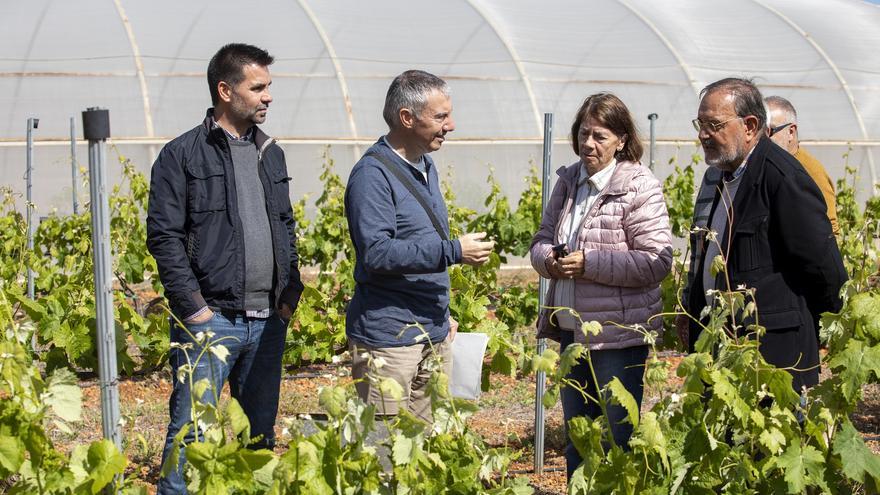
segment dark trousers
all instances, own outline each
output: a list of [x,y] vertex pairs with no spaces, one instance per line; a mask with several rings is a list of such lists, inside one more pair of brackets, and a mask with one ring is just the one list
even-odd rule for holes
[[[586,360],[581,360],[571,371],[567,378],[577,382],[590,396],[597,397],[597,388],[603,387],[616,376],[632,395],[640,407],[643,395],[643,377],[649,348],[647,345],[627,348],[592,351],[590,353],[598,384],[594,381]],[[578,391],[570,387],[563,387],[561,394],[567,441],[565,452],[568,480],[582,462],[580,455],[568,436],[568,421],[579,416],[597,418],[603,414],[599,405],[587,399]],[[634,427],[627,422],[621,423],[627,416],[626,410],[620,406],[609,404],[607,409],[611,431],[616,444],[626,448]],[[564,331],[561,340],[561,351],[573,343],[574,332]]]
[[[194,363],[202,348],[194,342],[188,333],[173,323],[171,329],[171,341],[183,344],[192,343],[193,347],[185,352],[194,366],[192,384],[205,377],[211,381],[213,390],[209,390],[199,399],[204,403],[214,403],[226,381],[230,384],[231,395],[238,400],[250,422],[252,437],[263,436],[252,448],[273,448],[275,443],[274,426],[278,408],[281,373],[281,363],[286,339],[287,323],[274,313],[268,318],[250,318],[239,313],[217,313],[207,323],[186,325],[191,334],[210,331],[215,334],[210,340],[224,339],[217,343],[224,346],[229,352],[225,363],[210,352],[205,352],[198,364]],[[174,437],[184,425],[191,422],[191,391],[188,377],[182,384],[177,378],[178,369],[189,362],[183,349],[171,348],[170,363],[172,368],[173,390],[169,401],[170,419],[162,458],[163,466],[172,451]],[[177,471],[159,480],[156,495],[187,494],[183,473],[184,457],[182,452]],[[184,439],[186,444],[195,440],[195,432],[191,429]]]

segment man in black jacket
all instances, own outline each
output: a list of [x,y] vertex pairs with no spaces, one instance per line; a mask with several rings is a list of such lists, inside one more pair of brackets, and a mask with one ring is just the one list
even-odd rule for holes
[[[147,244],[157,263],[166,296],[177,323],[172,322],[170,359],[175,385],[169,402],[170,418],[162,462],[175,457],[174,438],[183,426],[191,422],[191,384],[206,377],[213,386],[196,399],[213,404],[228,376],[232,396],[239,401],[250,422],[253,447],[273,448],[283,353],[288,323],[302,294],[286,164],[282,149],[255,125],[263,123],[272,98],[268,90],[271,83],[268,67],[274,60],[265,50],[245,44],[230,44],[221,48],[208,63],[208,81],[213,104],[203,123],[167,144],[153,164],[147,223]],[[177,469],[159,481],[158,493],[185,493],[182,455]],[[193,441],[196,432],[190,431],[183,441]],[[186,377],[187,365],[191,365],[192,382]],[[209,349],[196,364],[196,358],[205,347]]]
[[[749,80],[730,78],[714,82],[702,90],[698,118],[693,121],[703,148],[708,167],[695,206],[695,226],[706,228],[691,235],[691,271],[683,299],[687,312],[698,318],[705,306],[715,303],[709,289],[728,290],[723,272],[714,277],[710,274],[713,260],[721,254],[725,259],[731,290],[741,286],[754,288],[759,321],[767,330],[761,341],[759,350],[767,362],[781,368],[792,367],[793,387],[799,391],[818,382],[818,343],[813,327],[813,315],[840,309],[839,291],[846,278],[842,260],[826,214],[826,206],[819,189],[797,160],[766,137],[766,113],[760,92]],[[690,323],[690,347],[696,342],[700,326],[693,319]],[[717,233],[717,242],[707,239],[706,230]]]

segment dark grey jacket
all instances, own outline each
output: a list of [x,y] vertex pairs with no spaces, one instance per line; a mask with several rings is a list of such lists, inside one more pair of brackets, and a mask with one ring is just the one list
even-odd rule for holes
[[[222,128],[211,129],[213,109],[209,109],[205,122],[168,143],[162,150],[152,168],[147,224],[147,246],[156,260],[161,280],[172,311],[180,318],[186,318],[206,305],[215,309],[244,310],[245,274],[244,243],[236,196],[234,172],[227,139]],[[260,165],[260,179],[264,187],[275,261],[273,296],[277,308],[282,301],[295,310],[303,289],[299,274],[294,221],[289,194],[289,180],[283,152],[270,137],[257,128],[255,138]]]

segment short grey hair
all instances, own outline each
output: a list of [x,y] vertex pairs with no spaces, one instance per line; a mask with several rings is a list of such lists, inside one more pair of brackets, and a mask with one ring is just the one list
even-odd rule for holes
[[737,116],[743,118],[749,116],[755,116],[758,120],[759,128],[766,127],[768,119],[762,95],[757,87],[752,80],[743,78],[726,78],[707,85],[700,93],[701,99],[708,94],[718,91],[724,91],[732,95],[734,100],[734,110]]
[[771,128],[769,113],[770,109],[774,108],[779,110],[786,116],[785,120],[790,123],[797,124],[797,114],[796,110],[790,101],[780,96],[773,95],[765,98],[764,101],[766,103],[768,110],[768,120],[767,127]]
[[426,105],[429,95],[435,90],[446,96],[450,94],[449,85],[442,79],[425,71],[417,70],[408,70],[397,76],[392,82],[387,93],[383,110],[383,117],[390,129],[395,129],[400,125],[399,118],[400,109],[407,108],[416,116],[420,115]]

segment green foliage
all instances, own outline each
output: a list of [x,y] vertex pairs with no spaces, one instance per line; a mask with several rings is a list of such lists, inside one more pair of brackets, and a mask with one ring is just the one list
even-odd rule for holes
[[0,479],[13,480],[8,494],[97,494],[106,487],[133,490],[121,476],[128,462],[111,442],[104,440],[77,446],[68,458],[57,450],[46,430],[46,424],[50,422],[63,431],[71,432],[71,425],[81,420],[81,391],[73,374],[65,368],[57,369],[45,379],[40,375],[29,347],[33,327],[30,323],[23,325],[16,320],[13,305],[8,296],[6,282],[0,282],[0,398],[0,464]]
[[[490,366],[485,368],[482,384],[484,390],[488,388],[490,370],[513,377],[524,364],[524,344],[522,336],[516,333],[517,328],[533,323],[537,315],[537,291],[514,287],[504,288],[499,286],[497,278],[502,261],[500,253],[505,250],[504,245],[496,239],[496,250],[485,264],[478,267],[455,265],[449,268],[450,284],[450,315],[460,323],[459,331],[486,333],[489,337],[487,353],[490,358]],[[455,206],[455,196],[448,184],[444,184],[444,195],[449,213],[450,231],[459,234],[485,230],[490,233],[493,228],[497,229],[494,235],[500,235],[500,225],[510,221],[510,216],[505,216],[506,221],[490,223],[486,230],[472,211]],[[490,183],[494,184],[487,204],[496,204],[496,211],[506,211],[507,199],[502,195],[490,173]],[[522,196],[527,197],[533,194],[531,186]],[[520,204],[530,204],[530,200],[521,199]]]
[[855,168],[848,166],[848,152],[845,157],[845,174],[837,183],[836,197],[838,221],[840,232],[838,244],[852,283],[852,291],[857,292],[863,290],[870,284],[869,278],[876,276],[878,269],[877,259],[878,254],[875,240],[880,232],[880,198],[872,195],[867,201],[863,210],[858,205],[855,186],[858,179]]
[[494,169],[490,169],[488,180],[490,191],[489,195],[484,202],[486,212],[476,216],[468,222],[467,231],[472,232],[486,232],[488,238],[496,241],[496,250],[501,256],[501,262],[506,263],[505,252],[517,256],[524,256],[528,251],[532,238],[540,225],[542,191],[540,179],[536,168],[532,167],[529,174],[525,179],[526,187],[519,200],[517,209],[512,211],[507,197],[503,194],[494,174]]
[[[674,236],[688,240],[693,217],[695,196],[695,173],[694,168],[699,166],[701,156],[695,152],[691,158],[691,163],[682,169],[678,165],[674,165],[674,172],[663,181],[663,191],[669,217],[671,230]],[[673,254],[673,264],[671,272],[661,283],[661,296],[663,304],[663,312],[664,328],[668,330],[663,333],[663,347],[673,349],[684,350],[674,330],[675,315],[681,307],[681,297],[683,288],[687,281],[687,253],[684,257],[677,248]],[[675,163],[675,157],[669,159],[670,166]]]
[[[880,464],[848,419],[861,397],[863,384],[880,382],[880,293],[876,290],[879,200],[871,197],[861,209],[856,200],[854,169],[847,167],[847,175],[838,184],[839,244],[852,280],[845,290],[845,305],[839,314],[824,314],[822,335],[829,349],[825,362],[832,375],[808,393],[802,406],[786,371],[770,368],[761,358],[754,338],[733,337],[739,330],[759,339],[763,328],[730,326],[730,315],[756,311],[748,291],[725,291],[716,295],[723,304],[710,315],[695,352],[683,359],[677,371],[684,383],[674,392],[665,387],[658,404],[640,416],[632,396],[616,381],[592,398],[604,409],[611,403],[623,404],[635,429],[627,452],[611,444],[606,418],[577,418],[568,425],[571,438],[585,460],[571,482],[571,493],[830,493],[877,492]],[[134,490],[120,475],[128,461],[109,443],[76,446],[68,458],[56,450],[46,432],[46,423],[67,432],[79,420],[81,397],[70,369],[96,369],[94,303],[89,213],[76,216],[51,215],[38,226],[34,250],[27,250],[24,216],[15,209],[15,193],[4,188],[0,211],[0,281],[0,398],[0,477],[16,481],[9,493],[96,493],[107,486]],[[372,408],[358,401],[350,387],[327,387],[319,400],[329,419],[307,436],[299,423],[289,425],[290,441],[285,455],[247,449],[252,440],[247,419],[235,400],[219,406],[192,404],[203,437],[187,446],[187,476],[192,493],[531,493],[524,480],[509,480],[506,469],[517,453],[489,448],[466,425],[474,405],[451,399],[443,391],[444,376],[433,378],[436,422],[432,428],[405,414],[377,425]],[[571,345],[561,356],[550,350],[538,356],[527,347],[519,330],[532,325],[537,315],[537,287],[499,285],[498,271],[506,255],[524,256],[540,219],[541,182],[534,169],[514,210],[491,171],[484,214],[456,205],[453,191],[444,183],[452,239],[466,232],[487,231],[498,251],[484,267],[455,266],[450,269],[450,311],[464,330],[488,333],[489,369],[512,376],[521,371],[544,371],[552,377],[544,405],[555,404],[566,374],[579,359],[591,360],[586,347]],[[354,253],[345,222],[344,185],[326,154],[314,219],[305,218],[307,197],[293,205],[302,267],[318,269],[308,283],[286,344],[285,362],[329,361],[345,349],[344,310],[352,294]],[[163,314],[144,314],[134,286],[150,280],[161,295],[154,262],[145,249],[146,178],[120,156],[124,183],[111,195],[111,242],[114,259],[117,355],[123,373],[163,366],[169,350],[167,323]],[[674,235],[686,237],[693,211],[695,157],[663,182]],[[670,329],[686,273],[685,255],[677,258],[672,275],[662,282],[665,326]],[[654,353],[646,365],[646,385],[667,384],[670,367]],[[36,271],[36,301],[25,297],[25,268]],[[389,434],[378,446],[365,438],[383,427]],[[390,452],[390,470],[380,465],[377,446]],[[40,355],[30,354],[30,334],[37,333]],[[33,363],[46,362],[47,377],[42,377]],[[583,326],[587,339],[596,325],[587,321]],[[666,332],[665,346],[673,346],[673,332]],[[202,392],[207,383],[189,383]],[[127,350],[136,345],[138,361]]]
[[[33,251],[26,250],[26,227],[7,193],[4,214],[0,219],[13,235],[5,242],[9,247],[0,257],[0,268],[12,283],[6,290],[14,301],[18,303],[36,326],[41,358],[50,370],[69,367],[97,370],[97,348],[95,344],[95,303],[90,214],[62,216],[53,214],[44,219],[35,231]],[[144,282],[156,269],[155,260],[147,253],[144,217],[148,195],[148,182],[125,157],[119,156],[124,182],[115,186],[109,200],[111,223],[110,240],[114,263],[112,268],[118,285],[115,289],[117,358],[121,372],[131,374],[136,370],[136,363],[128,351],[127,337],[131,336],[141,355],[143,366],[150,367],[161,365],[167,357],[167,328],[156,316],[144,317],[135,307],[140,303],[130,285]],[[26,297],[26,268],[34,270],[36,300],[32,301]]]
[[825,313],[822,318],[822,334],[828,345],[828,365],[835,374],[822,385],[835,390],[840,399],[829,406],[843,413],[850,413],[862,394],[862,384],[880,382],[880,294],[874,289],[867,292],[859,293],[848,298],[842,310],[836,314]]
[[[678,165],[674,165],[674,172],[665,179],[663,185],[663,191],[666,202],[671,228],[673,235],[680,238],[687,238],[693,218],[695,194],[695,181],[694,168],[698,166],[700,161],[699,153],[695,153],[692,157],[691,163],[682,170]],[[674,164],[674,157],[669,160],[670,165]]]
[[315,283],[308,283],[293,321],[293,329],[288,334],[284,358],[286,363],[297,364],[313,361],[330,361],[333,356],[343,351],[345,347],[345,308],[354,291],[353,277],[355,253],[348,231],[344,207],[344,184],[336,172],[328,148],[324,155],[324,162],[320,178],[323,184],[322,193],[315,204],[317,215],[313,221],[308,221],[305,216],[305,198],[294,205],[294,214],[298,227],[297,247],[302,267],[316,268],[318,272]]
[[26,222],[23,215],[14,208],[17,194],[10,188],[5,186],[0,189],[3,198],[0,204],[0,231],[4,232],[0,242],[0,279],[9,281],[18,280],[23,276],[24,259],[27,255]]
[[[184,472],[191,493],[301,494],[388,493],[463,493],[532,494],[525,480],[510,480],[507,475],[508,466],[516,456],[506,449],[490,449],[467,425],[467,418],[475,409],[474,404],[450,398],[448,390],[448,378],[440,372],[440,364],[434,356],[428,366],[434,373],[428,384],[428,392],[433,398],[434,425],[429,425],[405,412],[377,424],[375,406],[365,404],[355,396],[353,384],[327,386],[319,390],[319,405],[327,414],[326,421],[312,423],[308,434],[303,421],[291,420],[284,430],[289,439],[286,453],[279,456],[268,450],[249,450],[249,422],[234,398],[224,407],[196,401],[192,405],[193,427],[200,426],[199,440],[186,444]],[[211,387],[206,381],[194,383],[188,370],[220,343],[203,334],[198,346],[181,346],[189,364],[179,378],[193,388],[193,397],[199,397]],[[162,470],[166,473],[176,468],[182,457],[171,456]],[[182,445],[184,430],[175,438],[176,446]],[[387,469],[383,467],[380,452],[386,452]],[[217,391],[210,391],[216,403]]]
[[[641,416],[632,397],[615,378],[594,397],[566,377],[575,361],[582,359],[592,368],[591,351],[582,345],[570,345],[556,365],[555,353],[533,358],[531,369],[547,371],[551,379],[546,406],[552,405],[562,385],[576,388],[605,412],[609,403],[622,404],[634,429],[627,452],[612,443],[607,412],[596,418],[574,418],[569,424],[570,438],[584,459],[570,483],[569,493],[815,493],[845,494],[876,491],[880,480],[880,458],[870,451],[848,418],[860,398],[863,384],[880,382],[880,293],[873,290],[848,297],[841,313],[822,317],[830,351],[824,361],[834,374],[806,393],[803,402],[793,388],[789,372],[769,366],[758,351],[758,342],[766,330],[756,325],[744,327],[734,320],[758,313],[750,288],[715,292],[716,307],[707,316],[708,323],[696,343],[696,352],[684,357],[676,372],[684,383],[675,392],[664,388],[657,404]],[[666,371],[655,357],[646,364],[645,382],[648,386],[665,381]],[[584,324],[584,335],[589,343],[589,324]]]

